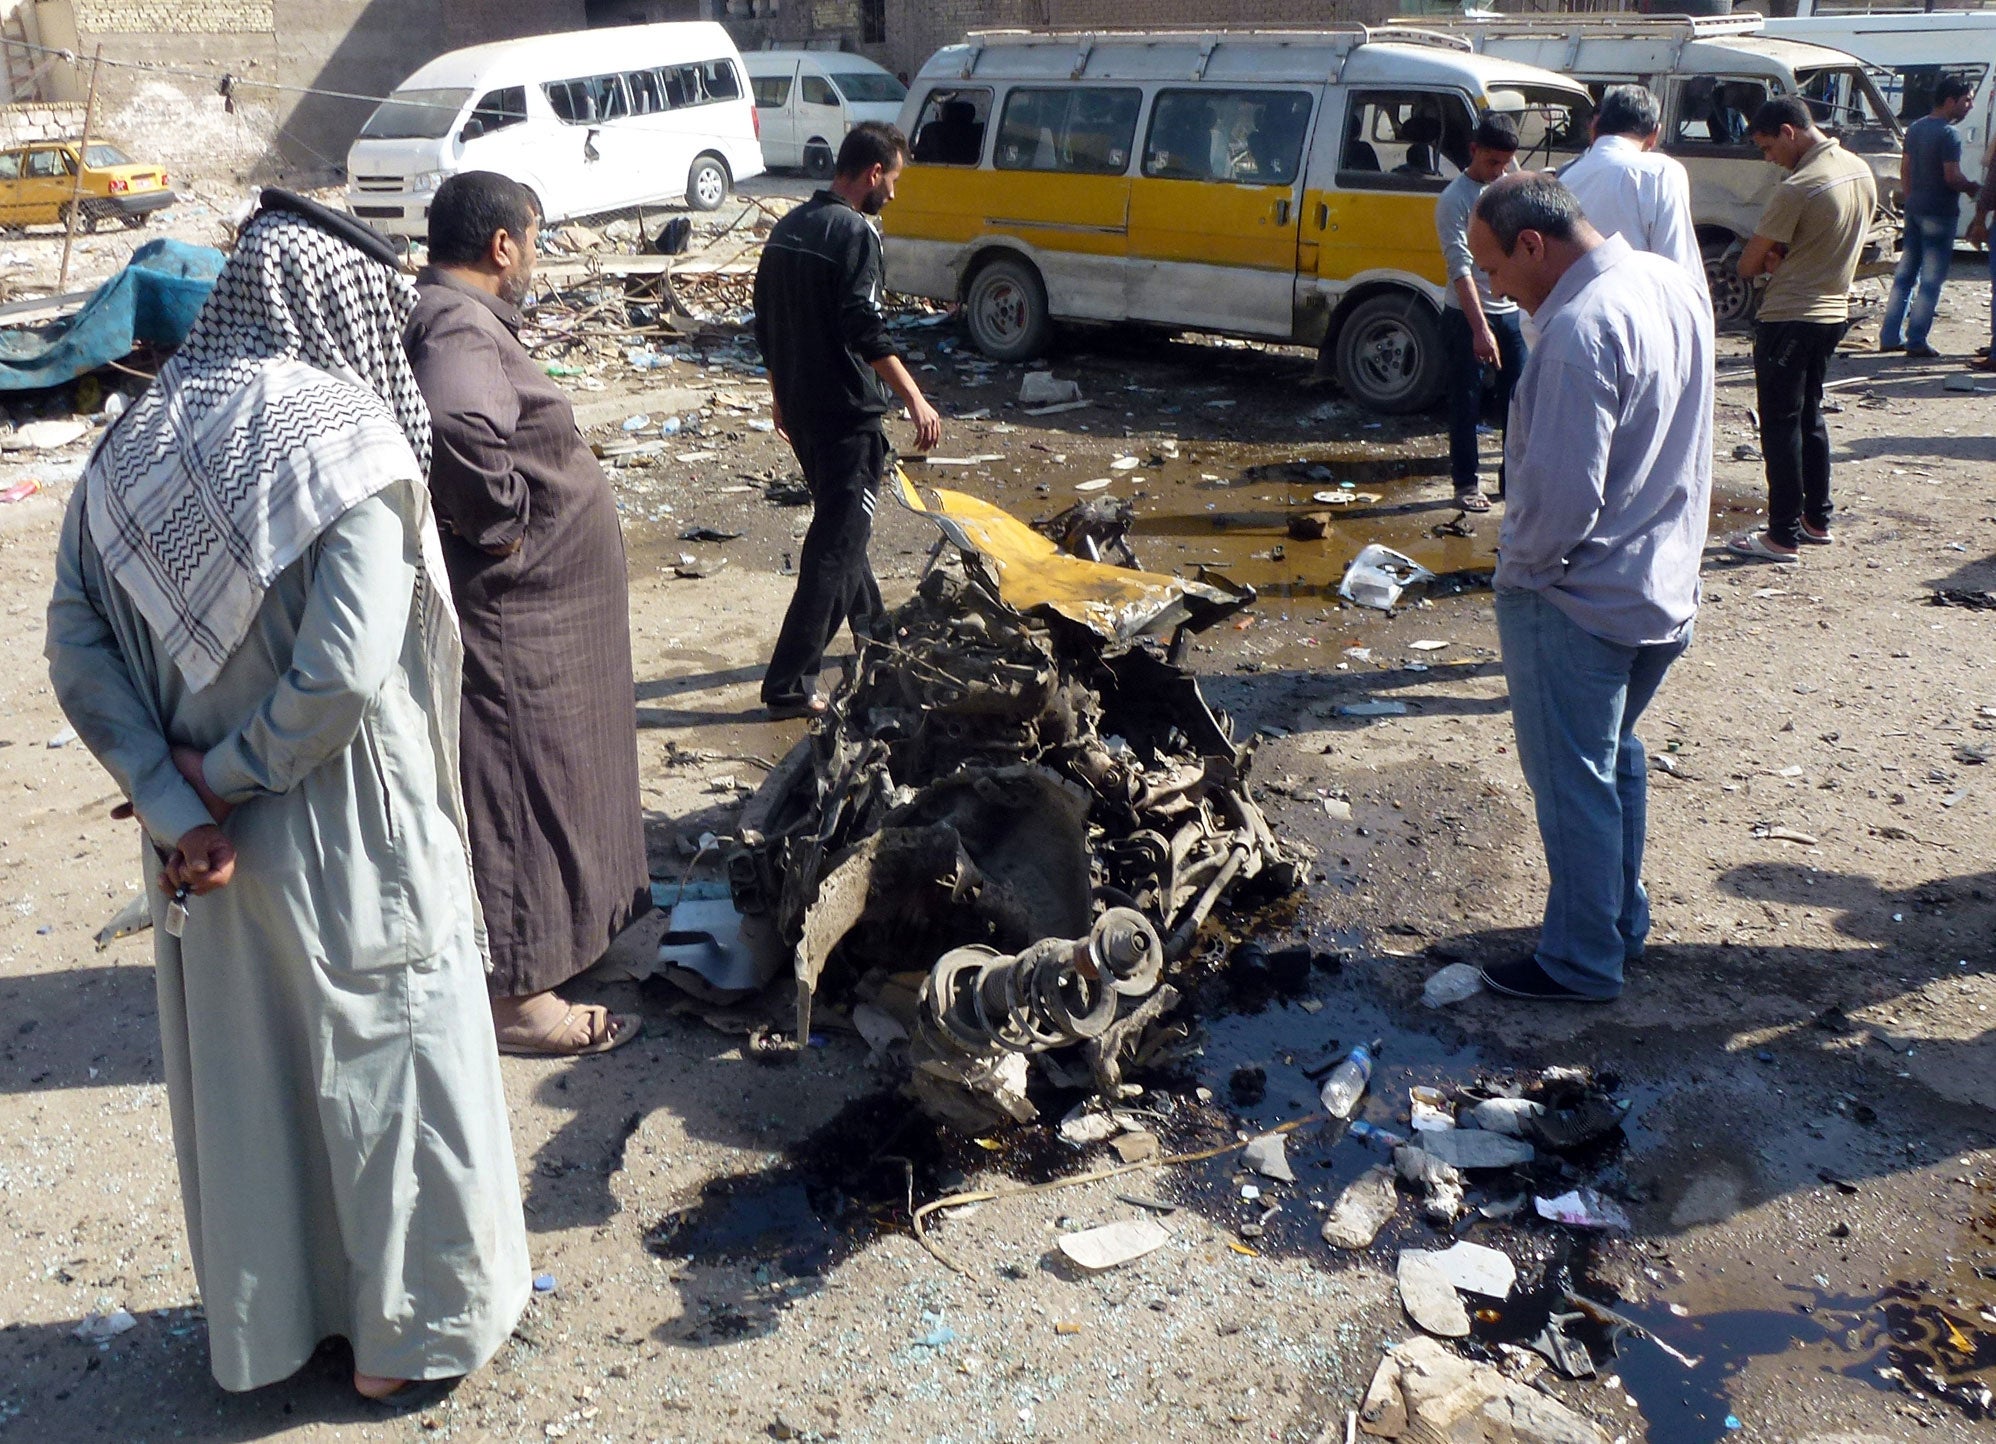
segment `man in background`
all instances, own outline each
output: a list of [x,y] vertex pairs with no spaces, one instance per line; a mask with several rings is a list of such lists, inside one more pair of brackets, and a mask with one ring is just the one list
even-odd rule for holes
[[1756,318],[1753,352],[1762,448],[1769,491],[1767,527],[1730,537],[1726,548],[1735,555],[1789,566],[1799,561],[1799,546],[1833,544],[1829,433],[1820,406],[1828,361],[1848,326],[1850,289],[1878,199],[1870,167],[1817,128],[1805,102],[1786,95],[1764,103],[1751,121],[1750,135],[1766,159],[1789,172],[1772,194],[1738,264],[1742,279],[1769,277]]
[[1695,235],[1689,200],[1689,180],[1683,164],[1654,150],[1660,130],[1660,110],[1654,94],[1638,84],[1613,85],[1604,92],[1591,125],[1592,144],[1584,154],[1558,171],[1560,180],[1576,198],[1590,224],[1604,236],[1621,235],[1632,247],[1676,261],[1701,288],[1706,285],[1703,259]]
[[516,338],[533,268],[538,219],[529,191],[493,172],[466,172],[444,181],[430,206],[428,266],[417,276],[420,299],[404,338],[433,421],[436,450],[429,477],[465,643],[461,746],[474,869],[490,943],[492,1011],[501,1052],[563,1056],[604,1052],[639,1036],[641,1019],[566,1000],[553,990],[596,963],[616,935],[650,904],[639,785],[626,560],[614,496],[576,426],[572,404]]
[[[1485,115],[1473,133],[1468,165],[1444,189],[1437,200],[1435,222],[1448,274],[1448,291],[1444,298],[1443,331],[1449,371],[1449,454],[1455,504],[1466,512],[1489,512],[1491,508],[1480,487],[1478,429],[1482,417],[1486,366],[1497,373],[1496,402],[1505,409],[1528,355],[1517,303],[1493,293],[1487,277],[1476,267],[1467,239],[1472,211],[1483,189],[1510,169],[1519,143],[1514,123],[1502,114]],[[1505,495],[1505,473],[1500,459],[1498,496]]]
[[1951,259],[1959,221],[1959,197],[1977,194],[1977,180],[1962,173],[1962,140],[1956,125],[1972,111],[1974,96],[1971,84],[1959,75],[1947,75],[1936,84],[1933,110],[1907,128],[1899,167],[1905,217],[1900,258],[1881,327],[1880,352],[1903,352],[1911,359],[1933,359],[1939,354],[1927,340]]
[[774,419],[799,459],[815,507],[799,559],[797,584],[762,684],[761,697],[772,720],[818,716],[827,705],[816,686],[825,651],[841,625],[850,622],[856,638],[876,625],[885,612],[867,554],[873,515],[889,453],[883,417],[897,395],[915,424],[917,447],[926,452],[940,441],[940,414],[927,402],[890,340],[879,306],[883,269],[881,241],[872,221],[891,200],[908,152],[904,135],[892,125],[866,121],[847,133],[839,152],[831,185],[788,213],[770,232],[755,283],[755,332],[772,385]]

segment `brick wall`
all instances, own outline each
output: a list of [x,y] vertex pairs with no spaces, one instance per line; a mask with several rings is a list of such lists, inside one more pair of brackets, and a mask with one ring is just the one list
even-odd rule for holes
[[0,106],[0,146],[9,146],[31,141],[65,139],[78,136],[83,128],[84,108],[81,104],[58,103],[48,104],[30,103]]
[[96,35],[131,34],[237,34],[268,33],[275,31],[274,0],[199,0],[199,4],[178,0],[74,0],[72,7],[77,29]]

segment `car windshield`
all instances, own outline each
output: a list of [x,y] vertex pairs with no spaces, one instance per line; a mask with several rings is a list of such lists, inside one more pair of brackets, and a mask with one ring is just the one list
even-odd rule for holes
[[830,72],[830,78],[849,103],[889,103],[898,104],[906,98],[906,89],[893,75],[871,72],[850,71],[846,72]]
[[437,139],[448,133],[471,93],[469,89],[441,88],[396,91],[374,111],[360,131],[361,138],[382,139]]
[[1515,123],[1520,139],[1517,162],[1522,169],[1541,169],[1562,163],[1587,149],[1592,109],[1591,98],[1584,92],[1577,93],[1538,84],[1501,82],[1492,87],[1491,108],[1506,112]]
[[1796,71],[1798,94],[1808,106],[1819,127],[1838,138],[1848,149],[1861,152],[1886,151],[1896,148],[1903,133],[1889,105],[1862,68],[1844,65]]
[[86,166],[93,168],[105,168],[136,164],[132,159],[116,147],[106,143],[93,143],[85,148],[84,156]]

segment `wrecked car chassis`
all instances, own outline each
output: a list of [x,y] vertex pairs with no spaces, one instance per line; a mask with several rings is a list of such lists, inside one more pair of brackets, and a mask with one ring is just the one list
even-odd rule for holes
[[[1001,596],[1003,573],[976,548],[958,545],[956,566],[938,557],[881,635],[865,644],[812,731],[781,761],[743,811],[726,866],[736,909],[767,921],[793,958],[797,1040],[807,1039],[819,985],[834,976],[842,999],[883,1007],[907,1033],[914,1094],[929,1110],[964,1128],[1037,1116],[1025,1093],[1028,1057],[1076,1053],[1053,1074],[1117,1096],[1123,1062],[1179,1000],[1167,976],[1190,953],[1201,925],[1231,888],[1249,884],[1277,893],[1295,886],[1295,870],[1245,787],[1250,749],[1236,745],[1190,675],[1114,625],[1076,620],[1050,605],[1018,611]],[[1060,556],[1056,561],[1113,574],[1118,588],[1146,575]],[[1125,608],[1118,625],[1141,631],[1141,619]],[[1155,612],[1183,622],[1184,607]]]

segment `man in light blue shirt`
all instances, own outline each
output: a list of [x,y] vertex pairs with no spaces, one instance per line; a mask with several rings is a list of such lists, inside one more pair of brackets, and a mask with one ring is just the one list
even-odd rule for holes
[[1495,182],[1477,199],[1468,244],[1493,287],[1531,312],[1540,332],[1514,395],[1507,441],[1509,492],[1495,579],[1497,618],[1521,766],[1533,792],[1551,886],[1535,953],[1483,969],[1492,991],[1533,1000],[1606,1002],[1622,992],[1624,963],[1640,957],[1650,923],[1640,875],[1646,828],[1646,755],[1633,728],[1670,666],[1691,641],[1711,488],[1714,336],[1710,304],[1681,266],[1601,235],[1585,221],[1572,194],[1550,175],[1520,174]]

